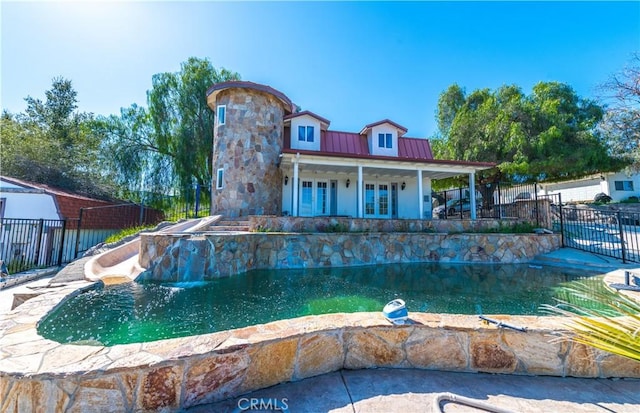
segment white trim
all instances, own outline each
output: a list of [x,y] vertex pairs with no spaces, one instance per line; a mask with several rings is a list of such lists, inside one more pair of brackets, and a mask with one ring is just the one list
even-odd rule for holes
[[224,180],[224,168],[219,168],[217,169],[216,178],[216,189],[223,189],[224,187],[223,178]]
[[298,196],[299,174],[299,168],[297,158],[294,162],[293,180],[292,185],[292,216],[298,216]]
[[422,170],[418,170],[417,173],[418,198],[418,219],[422,219],[424,218],[424,214],[423,185],[423,181]]
[[363,202],[364,204],[363,183],[363,167],[360,165],[358,165],[358,179],[357,183],[358,195],[358,218],[363,218],[364,216],[364,207]]
[[[225,125],[226,123],[226,105],[217,105],[216,114],[216,119],[217,125]],[[221,108],[223,110],[222,121],[220,121],[220,112]]]

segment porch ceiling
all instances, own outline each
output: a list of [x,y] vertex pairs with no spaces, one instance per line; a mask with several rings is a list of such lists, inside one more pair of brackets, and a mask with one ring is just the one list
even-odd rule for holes
[[[363,167],[363,174],[367,176],[388,177],[415,178],[418,170],[422,170],[423,177],[434,179],[443,179],[479,171],[490,168],[483,165],[474,165],[463,163],[453,164],[449,161],[443,162],[413,162],[390,160],[361,160],[305,155],[297,158],[300,172],[326,174],[324,173],[351,175],[357,174],[359,164]],[[281,163],[281,169],[293,169],[293,164],[297,155],[284,153]]]

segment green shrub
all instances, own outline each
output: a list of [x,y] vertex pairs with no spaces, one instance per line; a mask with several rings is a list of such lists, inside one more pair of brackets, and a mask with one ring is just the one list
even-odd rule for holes
[[116,242],[131,235],[135,235],[141,232],[147,231],[155,228],[155,224],[154,226],[140,226],[128,228],[122,230],[117,233],[113,234],[107,238],[104,242],[108,244]]

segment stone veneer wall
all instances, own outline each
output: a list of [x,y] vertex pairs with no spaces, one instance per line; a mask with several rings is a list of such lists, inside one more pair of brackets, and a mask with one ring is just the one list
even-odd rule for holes
[[151,279],[169,281],[194,281],[234,275],[253,269],[276,268],[308,268],[330,266],[346,266],[391,263],[426,262],[455,262],[516,263],[529,261],[538,255],[550,252],[560,247],[561,237],[557,234],[490,234],[388,233],[231,233],[175,234],[147,233],[141,235],[140,265],[148,270],[143,276]]
[[198,336],[108,347],[101,346],[60,344],[40,337],[35,328],[39,320],[67,296],[89,283],[81,282],[53,288],[0,318],[0,413],[36,412],[173,411],[221,400],[284,382],[298,380],[342,369],[357,369],[378,367],[427,369],[450,371],[586,377],[625,377],[640,378],[640,363],[579,344],[555,340],[563,329],[561,320],[555,317],[495,316],[505,323],[528,327],[525,333],[483,324],[476,316],[410,313],[411,324],[393,327],[378,313],[331,314],[305,317]]
[[339,217],[300,217],[265,215],[261,216],[248,216],[250,231],[297,232],[425,232],[453,233],[487,231],[525,222],[532,222],[528,219],[513,218],[493,219],[435,219],[431,220],[417,219],[382,219]]
[[[213,179],[211,215],[218,214],[234,217],[256,214],[273,214],[281,212],[281,187],[282,173],[278,167],[283,141],[283,117],[285,113],[281,102],[270,94],[246,88],[233,88],[219,92],[216,99],[216,105],[226,105],[226,116],[225,125],[214,126],[214,142],[212,168]],[[224,168],[223,189],[216,189],[217,168]]]

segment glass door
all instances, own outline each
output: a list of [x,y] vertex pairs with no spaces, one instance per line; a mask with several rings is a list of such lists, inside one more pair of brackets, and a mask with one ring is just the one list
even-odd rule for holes
[[326,181],[316,181],[316,202],[315,215],[327,215],[328,211],[328,186]]
[[301,183],[300,199],[299,204],[299,216],[312,216],[313,212],[313,181],[308,181],[302,180]]
[[376,213],[375,208],[376,203],[375,202],[375,184],[369,183],[365,183],[364,204],[364,213],[365,217],[375,217]]
[[398,218],[398,184],[396,183],[391,183],[391,216],[394,220]]
[[386,184],[378,184],[378,216],[384,218],[389,218],[389,185],[385,183]]
[[330,185],[330,215],[335,216],[337,215],[337,181],[335,180],[331,180]]

